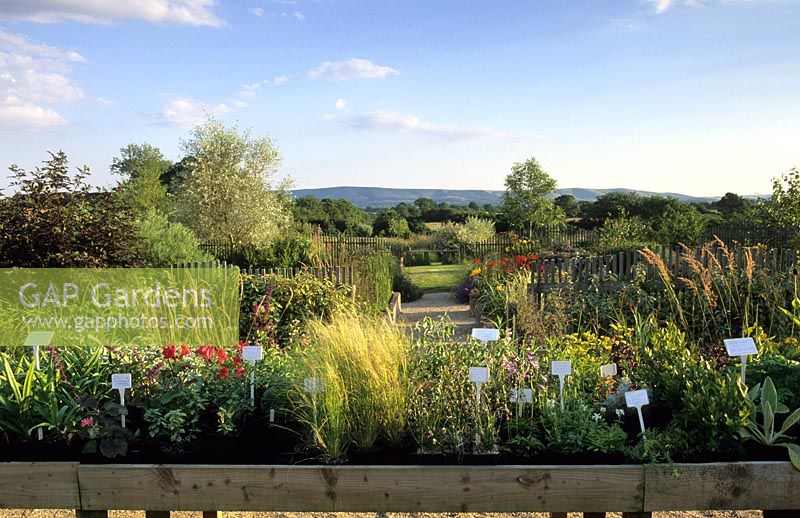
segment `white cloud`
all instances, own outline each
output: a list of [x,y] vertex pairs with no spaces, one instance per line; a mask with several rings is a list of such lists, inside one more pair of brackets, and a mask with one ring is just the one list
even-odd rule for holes
[[300,21],[304,21],[305,20],[305,16],[299,11],[295,11],[292,13],[295,18]]
[[[705,0],[644,0],[648,3],[652,4],[655,8],[655,12],[659,14],[664,13],[676,5],[681,4],[690,7],[703,7]],[[721,0],[725,2],[730,0]]]
[[33,103],[22,101],[13,97],[8,97],[0,102],[0,130],[18,129],[37,130],[42,130],[69,124],[69,122],[60,115],[53,109],[40,106]]
[[272,80],[272,85],[275,86],[280,86],[286,83],[290,78],[289,76],[285,75],[281,75],[276,77]]
[[378,79],[382,79],[389,75],[399,75],[398,71],[390,67],[375,64],[371,60],[358,58],[352,58],[344,61],[332,62],[328,61],[321,64],[316,68],[308,72],[309,79],[326,78],[341,80],[359,78]]
[[63,49],[31,41],[22,36],[0,30],[0,113],[0,129],[40,129],[68,124],[68,121],[49,105],[76,102],[84,97],[83,91],[69,76],[73,65],[87,61],[82,55],[72,49]]
[[338,110],[342,110],[345,109],[347,104],[346,99],[342,98],[340,98],[336,101],[335,105]]
[[336,120],[336,116],[332,114],[324,114],[322,118],[325,121],[331,121]]
[[232,109],[228,105],[223,103],[213,104],[203,102],[189,97],[179,96],[167,96],[166,101],[161,114],[160,122],[165,125],[186,128],[191,128],[204,120],[208,116],[218,117],[227,113]]
[[264,9],[259,7],[254,7],[248,10],[256,16],[261,17],[265,16],[264,15]]
[[95,101],[99,104],[103,106],[116,106],[117,102],[113,101],[99,96],[95,98]]
[[154,23],[176,24],[202,26],[221,26],[225,23],[213,11],[217,0],[3,0],[0,4],[0,18],[47,23],[66,21],[75,21],[85,23],[110,23],[116,20],[127,19],[141,20]]
[[377,111],[365,113],[349,119],[348,124],[354,128],[364,130],[378,130],[405,133],[412,133],[437,136],[449,139],[495,138],[504,139],[516,139],[537,140],[543,137],[535,135],[514,134],[506,131],[486,128],[436,124],[424,121],[415,115],[386,111]]

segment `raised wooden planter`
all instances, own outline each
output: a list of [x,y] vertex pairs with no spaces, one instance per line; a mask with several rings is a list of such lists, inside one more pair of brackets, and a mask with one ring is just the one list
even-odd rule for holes
[[86,511],[127,510],[382,512],[588,512],[621,511],[633,515],[655,511],[686,510],[800,509],[800,474],[787,462],[757,462],[665,465],[551,466],[335,466],[161,465],[83,465],[72,463],[0,463],[0,508],[68,508]]

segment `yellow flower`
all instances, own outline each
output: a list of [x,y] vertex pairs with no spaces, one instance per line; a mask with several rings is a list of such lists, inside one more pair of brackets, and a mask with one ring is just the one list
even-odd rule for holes
[[497,292],[499,292],[503,291],[503,286],[501,285],[497,285],[495,289],[496,289]]
[[480,275],[481,271],[481,268],[477,268],[473,269],[470,275],[472,277],[479,275]]

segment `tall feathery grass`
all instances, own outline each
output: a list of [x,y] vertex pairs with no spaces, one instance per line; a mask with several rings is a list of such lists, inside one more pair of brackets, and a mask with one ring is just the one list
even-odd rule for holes
[[764,260],[760,266],[754,258],[757,249],[747,247],[735,253],[718,239],[696,250],[682,245],[676,264],[668,266],[662,257],[654,251],[646,248],[640,252],[645,262],[650,265],[663,284],[665,297],[672,317],[683,331],[687,332],[695,341],[705,342],[712,346],[719,345],[724,338],[735,336],[749,336],[758,325],[770,335],[780,331],[787,322],[774,308],[783,307],[794,286],[788,274],[772,271]]
[[375,319],[349,312],[339,312],[328,322],[312,322],[308,329],[312,345],[300,352],[300,362],[303,374],[316,380],[317,391],[299,385],[291,394],[296,417],[308,432],[308,445],[320,452],[323,458],[333,462],[343,459],[351,446],[362,451],[370,451],[381,445],[399,446],[407,435],[407,405],[410,383],[408,373],[408,339],[397,329]]

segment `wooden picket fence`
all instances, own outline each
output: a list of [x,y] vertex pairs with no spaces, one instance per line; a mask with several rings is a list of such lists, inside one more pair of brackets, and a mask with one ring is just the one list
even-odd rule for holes
[[[567,288],[582,290],[594,286],[604,290],[616,290],[633,280],[642,268],[646,279],[660,279],[657,267],[645,261],[639,250],[629,250],[616,253],[591,256],[547,259],[536,261],[532,267],[533,274],[530,291],[534,293],[546,293]],[[693,258],[706,269],[714,262],[727,269],[731,264],[738,269],[744,268],[747,263],[746,255],[749,251],[754,269],[766,268],[772,272],[791,272],[797,275],[797,253],[794,249],[784,248],[767,248],[763,247],[751,248],[740,247],[728,250],[718,247],[697,246],[689,249]],[[650,248],[661,258],[666,269],[673,278],[690,277],[692,267],[684,255],[687,250],[679,246],[662,245]]]
[[[304,274],[310,275],[321,280],[328,280],[337,285],[354,285],[356,277],[352,266],[327,266],[321,267],[279,268],[245,269],[240,269],[240,273],[246,275],[272,275],[284,278],[293,278],[299,275]],[[188,268],[195,269],[218,268],[232,268],[236,265],[231,265],[224,261],[210,261],[206,262],[201,262],[183,263],[172,265],[171,268]]]

